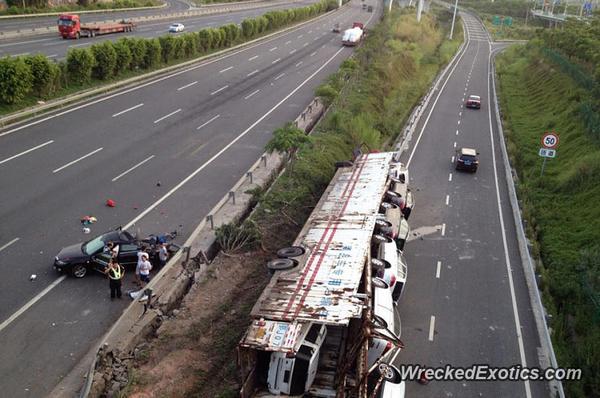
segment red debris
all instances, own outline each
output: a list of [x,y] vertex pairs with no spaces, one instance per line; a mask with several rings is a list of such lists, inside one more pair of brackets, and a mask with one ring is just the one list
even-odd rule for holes
[[114,207],[116,206],[116,202],[112,199],[108,199],[106,202],[106,206],[110,207]]

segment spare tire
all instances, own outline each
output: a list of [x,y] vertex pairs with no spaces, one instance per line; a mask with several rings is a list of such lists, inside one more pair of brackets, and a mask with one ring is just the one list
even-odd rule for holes
[[303,247],[299,246],[289,246],[291,247],[286,247],[282,248],[277,251],[277,256],[280,258],[290,258],[302,256],[306,251]]
[[372,258],[371,260],[371,264],[373,268],[382,269],[382,270],[391,268],[391,264],[389,261],[382,259],[376,258]]
[[389,284],[384,280],[378,277],[374,277],[370,280],[372,280],[372,283],[373,287],[385,289],[387,289],[389,288]]
[[392,227],[392,223],[391,222],[384,219],[378,218],[375,222],[375,226],[377,230],[385,230],[386,228],[390,228]]
[[374,234],[372,237],[373,242],[379,244],[392,242],[392,239],[386,236],[379,234]]
[[385,213],[386,210],[391,209],[398,208],[398,206],[392,203],[388,202],[382,202],[380,206],[381,209],[379,210],[383,213]]
[[270,260],[266,265],[268,269],[272,272],[290,269],[296,266],[297,266],[298,263],[294,260],[287,258],[275,258],[277,259]]

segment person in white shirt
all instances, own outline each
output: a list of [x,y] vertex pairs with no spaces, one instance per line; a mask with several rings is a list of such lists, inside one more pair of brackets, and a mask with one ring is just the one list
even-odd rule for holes
[[143,252],[142,256],[142,260],[140,264],[139,265],[139,273],[140,279],[143,283],[144,285],[148,283],[150,280],[150,272],[152,269],[152,264],[150,263],[148,253]]
[[169,254],[165,243],[161,243],[158,254],[159,260],[159,268],[162,268],[167,263],[169,256]]

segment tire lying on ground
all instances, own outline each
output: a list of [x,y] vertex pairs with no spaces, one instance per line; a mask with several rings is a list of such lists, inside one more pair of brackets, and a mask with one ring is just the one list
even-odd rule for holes
[[277,256],[280,258],[290,258],[299,257],[303,255],[306,251],[303,247],[299,246],[289,246],[291,247],[286,247],[282,248],[277,251]]
[[286,258],[277,258],[272,260],[271,260],[266,264],[267,268],[270,272],[272,272],[290,269],[298,265],[298,262],[292,259]]

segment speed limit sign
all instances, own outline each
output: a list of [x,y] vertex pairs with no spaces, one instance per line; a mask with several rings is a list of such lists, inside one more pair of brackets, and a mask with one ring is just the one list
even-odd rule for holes
[[559,137],[557,133],[551,132],[553,133],[545,133],[542,138],[541,142],[543,147],[551,149],[556,148],[559,142]]

